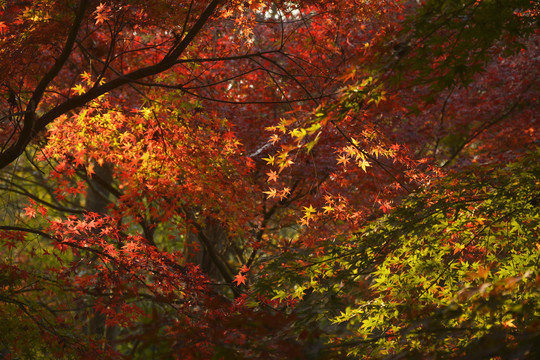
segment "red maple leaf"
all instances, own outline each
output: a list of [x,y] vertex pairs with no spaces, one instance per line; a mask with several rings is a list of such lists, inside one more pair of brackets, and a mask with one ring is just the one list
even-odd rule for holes
[[247,277],[241,272],[236,275],[234,280],[232,281],[236,283],[237,287],[238,286],[241,284],[245,284]]
[[2,34],[7,33],[9,29],[7,25],[6,25],[4,21],[0,21],[0,34]]
[[36,214],[36,209],[30,206],[24,208],[25,214],[28,218],[32,219]]

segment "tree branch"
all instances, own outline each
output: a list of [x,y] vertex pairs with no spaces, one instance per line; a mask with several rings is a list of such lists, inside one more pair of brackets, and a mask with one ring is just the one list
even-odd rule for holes
[[50,83],[58,74],[63,67],[72,52],[74,44],[82,22],[89,0],[82,0],[79,4],[75,18],[67,37],[66,42],[60,55],[50,70],[44,76],[38,84],[33,93],[27,105],[23,122],[23,127],[20,135],[16,143],[0,154],[0,168],[3,168],[13,161],[24,152],[24,150],[31,140],[44,126],[40,128],[36,119],[36,110],[40,102],[47,87]]
[[[36,89],[28,105],[30,112],[26,116],[23,130],[17,142],[0,155],[0,170],[15,160],[23,153],[25,148],[35,135],[41,131],[56,118],[84,105],[102,95],[120,87],[140,79],[161,73],[175,65],[176,61],[200,31],[214,13],[221,0],[213,0],[207,7],[185,37],[178,41],[161,61],[156,64],[138,69],[130,73],[118,77],[102,85],[94,87],[85,93],[67,100],[49,111],[35,121],[35,110],[47,86],[57,74],[71,53],[73,44],[84,12],[79,9],[77,16],[61,56],[55,65],[44,77]],[[86,5],[88,0],[83,0],[80,5]]]

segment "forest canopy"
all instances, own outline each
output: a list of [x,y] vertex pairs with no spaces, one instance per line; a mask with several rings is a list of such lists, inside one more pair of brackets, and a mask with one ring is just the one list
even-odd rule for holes
[[540,357],[540,238],[539,37],[538,2],[527,0],[301,0],[297,1],[235,0],[0,0],[0,359],[535,359]]

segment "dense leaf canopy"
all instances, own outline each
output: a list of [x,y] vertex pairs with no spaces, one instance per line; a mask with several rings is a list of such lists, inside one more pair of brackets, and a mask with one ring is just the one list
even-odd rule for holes
[[540,357],[540,233],[540,181],[538,117],[539,53],[538,2],[527,0],[335,0],[266,1],[262,0],[113,0],[0,0],[0,359],[529,359]]

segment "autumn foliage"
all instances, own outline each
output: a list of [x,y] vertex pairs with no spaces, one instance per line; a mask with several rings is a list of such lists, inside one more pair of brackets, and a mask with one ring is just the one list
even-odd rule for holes
[[539,55],[538,3],[530,0],[276,1],[252,0],[114,0],[0,0],[0,359],[525,359],[535,359],[540,355],[539,269],[540,182],[538,116]]

